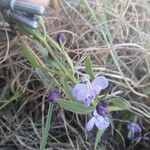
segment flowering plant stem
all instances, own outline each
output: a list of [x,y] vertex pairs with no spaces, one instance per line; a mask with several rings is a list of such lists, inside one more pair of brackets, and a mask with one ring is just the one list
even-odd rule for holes
[[43,128],[42,137],[40,146],[40,150],[44,150],[46,146],[48,137],[49,131],[51,124],[51,119],[53,107],[53,104],[50,103],[49,106],[47,118],[45,128]]

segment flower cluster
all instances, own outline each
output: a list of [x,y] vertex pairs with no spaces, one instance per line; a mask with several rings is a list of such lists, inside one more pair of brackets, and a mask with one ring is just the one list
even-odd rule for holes
[[[106,77],[102,76],[97,76],[91,83],[90,81],[85,84],[84,83],[80,83],[76,85],[75,86],[72,90],[72,94],[74,98],[78,101],[84,102],[83,103],[86,107],[90,106],[91,102],[98,96],[101,91],[102,90],[108,87],[108,79]],[[94,127],[94,125],[100,130],[106,129],[110,124],[110,118],[108,117],[107,108],[107,104],[104,102],[103,102],[99,105],[97,105],[96,109],[93,113],[93,117],[89,120],[86,126],[86,130],[89,131]]]
[[[102,76],[97,76],[91,83],[88,79],[88,82],[84,84],[85,83],[78,84],[72,89],[72,93],[73,97],[75,97],[76,100],[83,102],[83,103],[87,108],[91,103],[99,94],[103,89],[107,88],[108,84],[108,80],[106,77]],[[96,109],[93,113],[93,117],[89,120],[86,126],[86,130],[89,131],[94,127],[94,125],[100,130],[107,129],[105,128],[109,127],[111,121],[108,115],[107,108],[107,103],[105,102],[101,102],[101,104],[97,105]],[[60,99],[61,97],[61,93],[58,91],[53,91],[49,93],[48,98],[50,102],[54,102]]]
[[82,101],[85,106],[88,107],[92,101],[93,100],[94,100],[96,96],[98,96],[101,91],[102,90],[106,88],[107,88],[108,84],[108,79],[103,76],[99,76],[95,78],[91,83],[89,82],[85,83],[87,84],[81,83],[80,85],[80,83],[76,85],[75,86],[72,91],[73,98],[74,96],[76,100],[81,101]]

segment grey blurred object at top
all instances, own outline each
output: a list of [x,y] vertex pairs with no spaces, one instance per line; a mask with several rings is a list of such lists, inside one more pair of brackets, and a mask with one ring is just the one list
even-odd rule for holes
[[43,15],[45,11],[44,7],[33,4],[28,3],[24,2],[22,2],[14,0],[0,0],[0,8],[5,15],[31,28],[37,28],[39,23],[37,17],[37,16],[41,16]]

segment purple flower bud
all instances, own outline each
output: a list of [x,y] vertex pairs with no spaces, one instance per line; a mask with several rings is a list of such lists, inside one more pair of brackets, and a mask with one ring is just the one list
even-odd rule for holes
[[60,97],[61,99],[61,93],[58,91],[53,91],[49,93],[48,96],[48,100],[51,102],[53,102],[59,99]]
[[134,133],[141,132],[142,130],[140,126],[139,125],[139,124],[132,122],[130,123],[128,123],[127,127],[130,131]]
[[65,45],[66,41],[66,37],[65,34],[61,33],[57,35],[57,41],[60,45],[60,43],[64,43]]
[[107,111],[107,105],[104,101],[102,104],[96,106],[97,113],[100,115],[105,116],[108,114]]

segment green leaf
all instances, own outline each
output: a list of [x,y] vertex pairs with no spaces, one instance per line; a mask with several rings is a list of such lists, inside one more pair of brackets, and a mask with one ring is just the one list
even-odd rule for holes
[[25,56],[29,61],[32,66],[36,68],[40,69],[40,71],[45,72],[46,71],[51,77],[52,75],[51,74],[51,70],[48,68],[46,66],[40,59],[36,54],[23,39],[22,42],[23,52]]
[[113,106],[111,106],[111,108],[114,112],[116,108],[116,111],[119,111],[119,109],[122,110],[131,110],[131,106],[129,102],[126,102],[128,101],[120,97],[113,97],[112,99],[111,97],[111,102]]
[[[57,103],[62,107],[67,110],[78,114],[88,114],[94,111],[95,109],[95,107],[86,107],[81,103],[76,101],[72,101],[68,100],[60,99]],[[108,110],[109,112],[116,111],[131,110],[131,108],[130,104],[123,99],[119,97],[115,97],[113,98],[112,99],[112,105],[110,106],[108,106]]]
[[34,52],[24,40],[22,40],[22,44],[23,52],[26,57],[29,61],[32,66],[35,67],[39,66],[40,64],[38,59],[35,53]]
[[74,75],[74,68],[72,60],[68,54],[65,50],[63,45],[60,46],[58,43],[49,36],[47,36],[48,40],[49,40],[50,44],[53,48],[58,50],[62,53],[65,58],[65,59],[68,63],[70,65],[71,69],[72,73],[71,71],[72,75]]
[[64,78],[61,80],[62,86],[63,84],[63,88],[65,92],[65,93],[69,98],[70,99],[74,98],[72,97],[72,93],[71,90],[72,90],[71,86],[67,83],[65,79]]
[[107,110],[110,112],[117,111],[122,111],[125,110],[121,108],[116,106],[108,106]]
[[32,35],[34,39],[38,40],[40,43],[44,43],[42,42],[46,39],[45,38],[41,32],[37,29],[32,29],[23,25],[18,23],[16,27],[17,30],[22,33],[26,35]]
[[91,60],[90,56],[88,56],[85,61],[85,65],[87,74],[89,74],[91,80],[95,79],[94,78],[94,73],[92,67]]
[[65,109],[74,113],[81,114],[88,114],[95,110],[95,108],[93,107],[85,107],[82,103],[74,101],[65,100],[63,99],[59,99],[61,100],[57,101],[58,104]]
[[41,53],[44,57],[44,58],[48,58],[48,52],[46,48],[42,46],[39,42],[35,42],[33,45],[34,48],[35,46],[35,49]]
[[[97,150],[98,144],[101,143],[101,139],[106,129],[102,129],[104,130],[98,130],[98,132],[97,132],[95,141],[94,150]],[[99,149],[99,148],[98,147],[98,149]]]
[[[71,68],[71,72],[74,76],[74,68],[72,60],[68,54],[65,50],[62,50],[62,52],[66,59]],[[63,49],[63,48],[62,47],[62,49]]]
[[43,130],[41,142],[40,146],[40,150],[44,150],[46,146],[48,138],[49,132],[51,125],[51,119],[53,108],[53,104],[49,104],[49,106],[47,118],[45,128]]

